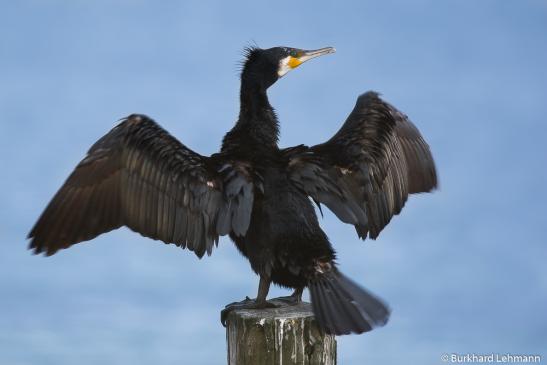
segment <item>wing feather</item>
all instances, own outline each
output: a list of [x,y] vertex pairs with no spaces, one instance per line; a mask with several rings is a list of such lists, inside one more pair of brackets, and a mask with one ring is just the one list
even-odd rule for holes
[[326,205],[344,222],[354,225],[359,236],[364,239],[368,236],[375,239],[393,216],[400,213],[410,193],[429,192],[437,186],[437,176],[434,161],[428,145],[408,117],[383,100],[374,92],[367,92],[359,97],[353,110],[339,131],[325,143],[310,147],[300,146],[285,149],[284,153],[287,159],[288,173],[292,182],[315,200]]
[[254,196],[253,180],[256,176],[249,166],[241,162],[228,160],[222,155],[202,156],[192,151],[175,139],[148,117],[141,115],[131,115],[95,143],[51,201],[29,234],[31,248],[37,253],[45,252],[48,256],[79,242],[85,241],[124,225],[145,236],[183,247],[187,247],[201,257],[206,253],[210,254],[219,236],[232,232],[241,236],[248,229]]

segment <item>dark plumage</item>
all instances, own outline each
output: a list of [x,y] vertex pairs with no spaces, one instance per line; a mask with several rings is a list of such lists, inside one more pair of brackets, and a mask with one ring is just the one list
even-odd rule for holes
[[258,298],[229,305],[224,314],[236,307],[259,308],[273,305],[266,300],[270,282],[296,290],[286,301],[300,301],[303,288],[308,287],[318,322],[327,332],[337,334],[360,333],[387,323],[389,311],[382,302],[341,274],[336,267],[334,250],[320,226],[310,198],[332,210],[341,221],[354,225],[360,238],[376,238],[392,217],[400,212],[409,194],[429,191],[436,187],[437,181],[434,163],[428,146],[416,128],[406,116],[384,101],[373,91],[359,96],[355,107],[339,131],[327,142],[310,147],[302,145],[283,149],[278,148],[279,125],[275,113],[268,100],[266,90],[289,70],[314,57],[334,52],[332,48],[310,51],[281,47],[264,50],[256,48],[248,49],[241,76],[241,108],[237,124],[225,135],[220,153],[207,157],[194,153],[145,115],[131,115],[94,144],[49,204],[30,233],[30,247],[37,253],[51,254],[124,225],[145,236],[187,248],[201,258],[206,253],[210,255],[220,236],[228,234],[260,278]]

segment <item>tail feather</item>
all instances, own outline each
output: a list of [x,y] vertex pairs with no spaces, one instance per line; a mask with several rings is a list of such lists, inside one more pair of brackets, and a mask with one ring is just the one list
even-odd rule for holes
[[[325,329],[334,329],[334,322],[332,317],[327,314],[330,312],[327,307],[327,304],[325,300],[315,300],[314,301],[311,286],[310,284],[310,292],[313,310],[316,318],[323,318],[322,322],[320,326]],[[322,286],[322,282],[318,282],[313,285]],[[316,292],[325,290],[323,288],[317,288]]]
[[341,308],[339,308],[339,301],[335,293],[330,290],[328,281],[324,281],[320,283],[321,289],[324,293],[328,293],[331,295],[325,295],[320,302],[324,303],[325,307],[323,313],[325,315],[326,323],[328,328],[332,328],[335,333],[343,331],[349,325],[352,323],[348,323],[347,316],[342,315]]
[[330,271],[319,273],[310,281],[309,286],[313,310],[319,324],[327,333],[339,335],[354,333],[363,333],[386,324],[389,318],[390,310],[381,300],[356,284],[333,267]]
[[373,327],[380,327],[385,325],[389,319],[390,311],[389,309],[383,301],[367,291],[348,278],[344,278],[347,280],[341,280],[340,284],[343,290],[354,295],[354,299],[360,304],[359,308],[361,308],[363,315],[369,317],[374,324]]
[[342,313],[336,317],[341,319],[344,324],[342,328],[346,330],[346,334],[352,332],[351,328],[361,329],[363,333],[372,329],[367,316],[364,316],[355,303],[354,299],[345,290],[341,290],[341,286],[333,283],[332,280],[328,280],[332,291],[336,297],[338,305],[341,306],[337,309]]

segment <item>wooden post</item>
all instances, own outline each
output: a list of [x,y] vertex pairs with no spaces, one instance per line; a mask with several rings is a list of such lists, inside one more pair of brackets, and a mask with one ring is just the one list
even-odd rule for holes
[[297,305],[289,305],[273,300],[282,307],[257,310],[242,309],[232,311],[227,318],[227,325],[228,365],[289,365],[293,364],[304,365],[336,365],[336,343],[335,336],[324,333],[317,327],[310,303],[301,303]]

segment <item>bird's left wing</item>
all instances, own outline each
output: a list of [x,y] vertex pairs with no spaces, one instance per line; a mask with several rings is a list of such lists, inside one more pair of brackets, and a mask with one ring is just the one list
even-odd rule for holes
[[205,157],[189,149],[149,118],[142,115],[131,115],[94,144],[51,201],[29,234],[31,248],[37,253],[44,252],[49,256],[76,243],[89,240],[101,234],[125,225],[144,236],[170,243],[192,250],[201,258],[205,252],[211,254],[214,243],[218,243],[219,236],[232,232],[237,235],[244,235],[249,225],[255,188],[260,188],[260,182],[254,183],[255,177],[251,168],[243,162],[226,160],[219,155]]
[[375,92],[367,92],[359,97],[355,107],[341,128],[329,141],[312,147],[302,146],[288,148],[283,151],[287,159],[287,171],[292,182],[316,201],[329,207],[343,222],[355,225],[358,235],[363,239],[369,236],[374,239],[389,222],[394,215],[399,214],[410,193],[429,192],[437,186],[437,176],[434,162],[429,148],[417,129],[405,115],[383,100]]

